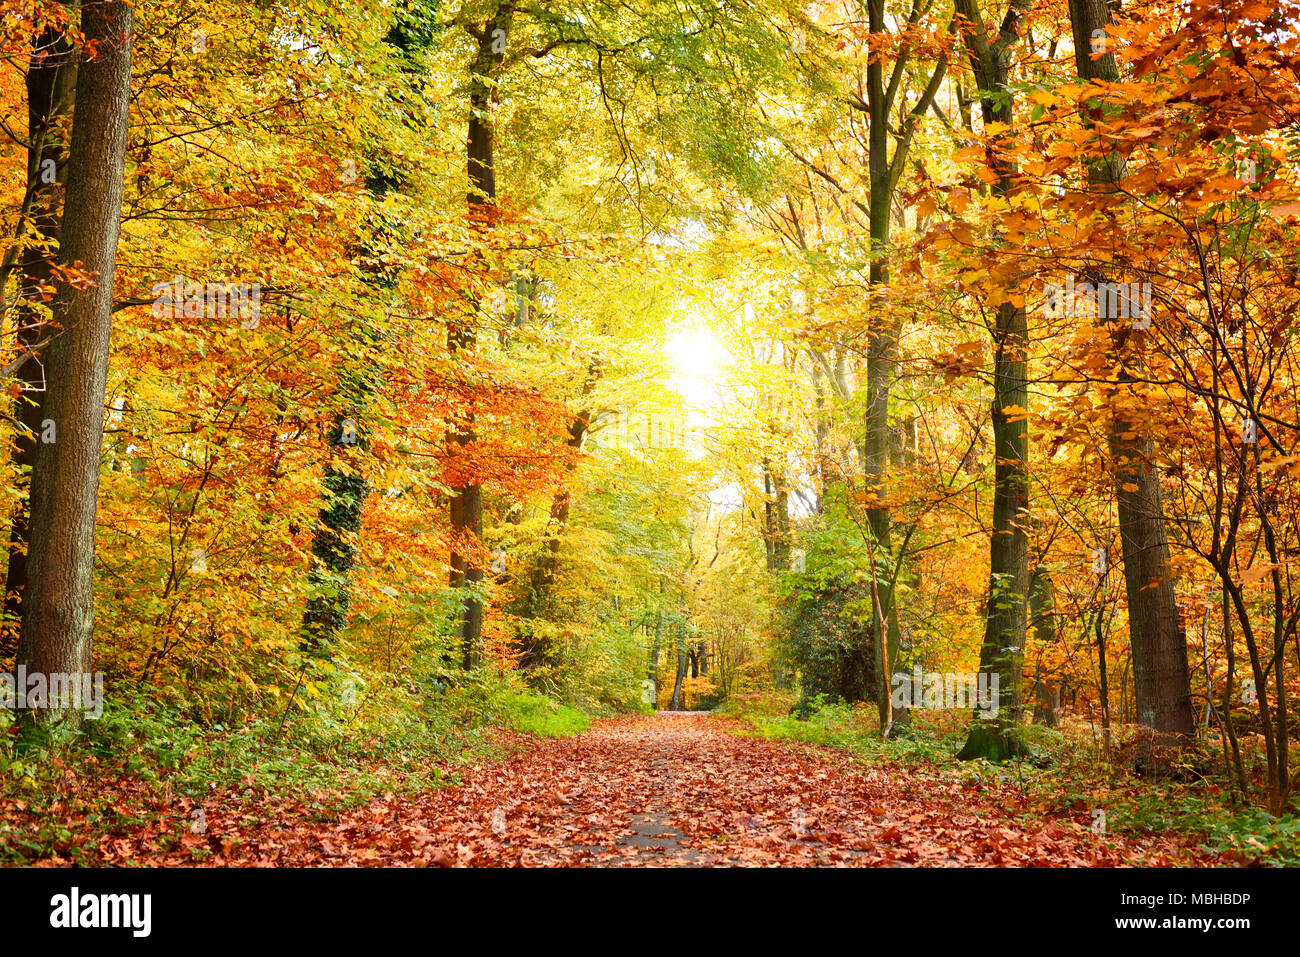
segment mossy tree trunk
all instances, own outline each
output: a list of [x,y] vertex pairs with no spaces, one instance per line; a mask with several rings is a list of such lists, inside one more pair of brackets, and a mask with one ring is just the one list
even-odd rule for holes
[[[995,456],[995,484],[990,559],[990,576],[985,633],[980,656],[980,673],[998,678],[997,708],[974,711],[970,733],[957,758],[1003,761],[1025,753],[1019,733],[1021,665],[1026,635],[1028,584],[1028,396],[1027,369],[1028,325],[1023,300],[999,303],[991,331],[994,345],[994,394],[992,410]],[[955,9],[962,19],[961,31],[978,87],[984,125],[1002,124],[1007,136],[1013,121],[1013,95],[1008,86],[1013,49],[1019,39],[1032,0],[1012,0],[995,39],[988,37],[977,0],[956,0]],[[993,149],[996,180],[991,186],[994,197],[1010,193],[1015,170],[1000,154],[995,143]]]

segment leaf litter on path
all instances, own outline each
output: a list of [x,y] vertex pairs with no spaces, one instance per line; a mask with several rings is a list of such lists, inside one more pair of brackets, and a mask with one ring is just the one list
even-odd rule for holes
[[[605,720],[573,739],[547,739],[501,762],[465,768],[461,784],[404,799],[390,795],[324,824],[286,811],[272,823],[262,815],[250,822],[215,807],[207,812],[207,845],[217,851],[201,863],[207,866],[1095,866],[1215,863],[1186,840],[1163,836],[1136,838],[1092,833],[1086,811],[1074,817],[1030,815],[1026,794],[1009,785],[975,789],[955,775],[936,773],[920,777],[898,767],[867,766],[836,750],[736,735],[741,724],[690,712]],[[127,838],[117,850],[132,863],[188,864],[189,843],[162,855]]]

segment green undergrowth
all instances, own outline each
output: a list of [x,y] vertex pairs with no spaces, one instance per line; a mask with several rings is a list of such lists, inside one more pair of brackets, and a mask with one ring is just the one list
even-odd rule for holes
[[13,712],[0,710],[0,864],[27,864],[49,857],[75,864],[94,864],[97,842],[144,828],[158,828],[161,849],[174,844],[191,823],[192,808],[207,800],[242,808],[245,822],[282,816],[286,804],[306,820],[330,820],[383,794],[411,794],[457,782],[462,765],[503,757],[511,743],[501,729],[542,737],[566,737],[588,729],[591,719],[582,712],[537,693],[511,677],[477,675],[453,685],[446,680],[400,681],[326,669],[316,680],[304,682],[290,698],[268,697],[258,709],[235,716],[204,704],[172,701],[155,692],[117,688],[105,695],[103,715],[75,729],[58,725],[21,737]]

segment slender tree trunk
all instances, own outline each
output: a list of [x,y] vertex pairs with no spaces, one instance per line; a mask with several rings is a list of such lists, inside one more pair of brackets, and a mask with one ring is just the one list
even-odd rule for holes
[[1029,596],[1030,630],[1041,647],[1034,676],[1035,708],[1033,718],[1036,723],[1041,723],[1049,727],[1057,727],[1060,704],[1060,690],[1047,680],[1043,672],[1041,660],[1043,649],[1054,644],[1057,638],[1054,599],[1054,585],[1051,575],[1040,565],[1032,576]]
[[330,433],[331,460],[322,479],[323,501],[313,539],[309,583],[318,593],[309,598],[303,621],[303,648],[315,654],[328,651],[346,626],[350,604],[349,580],[356,554],[356,537],[361,530],[363,510],[370,491],[369,482],[354,462],[348,462],[349,449],[355,448],[365,451],[368,442],[354,419],[336,418]]
[[761,463],[763,472],[764,490],[764,509],[762,535],[765,549],[766,568],[769,573],[776,570],[774,550],[775,533],[774,524],[774,505],[772,499],[772,486],[770,465],[768,459],[764,458]]
[[[336,388],[337,410],[328,431],[329,455],[322,480],[322,501],[313,538],[309,584],[312,594],[307,603],[302,624],[302,648],[313,654],[329,654],[347,624],[351,594],[351,577],[363,524],[364,507],[372,490],[365,470],[370,450],[369,429],[364,424],[375,395],[381,391],[382,372],[376,353],[383,336],[360,315],[350,321]],[[354,253],[360,261],[368,301],[383,303],[391,299],[397,278],[387,252],[394,239],[393,231],[383,217],[374,217],[369,233],[358,240]],[[381,170],[367,168],[364,184],[376,208],[407,179],[405,170]],[[384,42],[403,54],[402,63],[413,64],[419,43],[402,28],[389,32]],[[407,65],[405,72],[423,73],[423,68]]]
[[[871,321],[868,347],[865,428],[864,485],[871,502],[865,512],[872,536],[873,585],[872,636],[882,647],[875,653],[882,665],[877,697],[882,730],[890,724],[890,679],[899,651],[899,626],[893,586],[891,512],[883,503],[890,450],[889,408],[900,328],[898,321],[885,315],[885,290],[889,282],[886,256],[890,237],[890,216],[893,204],[889,150],[889,109],[883,73],[884,57],[875,56],[868,63],[867,75],[869,126],[868,134],[869,226],[872,258],[869,273],[871,292]],[[868,0],[869,28],[874,35],[886,32],[883,0]]]
[[682,710],[683,702],[683,687],[688,661],[686,653],[684,628],[679,628],[677,634],[676,648],[677,662],[675,680],[669,710],[674,711]]
[[654,700],[650,704],[657,709],[658,701],[658,684],[659,662],[663,633],[663,616],[661,610],[656,612],[653,644],[650,652],[648,666],[648,676],[652,683]]
[[[886,84],[883,56],[872,56],[867,67],[869,222],[871,261],[869,273],[871,323],[869,332],[863,461],[865,491],[869,497],[867,520],[871,531],[875,581],[873,588],[873,622],[884,622],[883,628],[874,623],[872,630],[883,646],[878,655],[883,665],[877,695],[882,728],[888,730],[903,720],[891,721],[891,679],[902,643],[895,584],[899,574],[892,549],[891,512],[885,504],[886,475],[894,439],[889,424],[891,394],[902,322],[886,312],[886,292],[890,279],[887,267],[894,192],[908,157],[914,132],[933,102],[948,68],[946,54],[938,61],[916,103],[895,131],[891,118],[901,74],[896,72]],[[867,0],[868,27],[873,36],[883,36],[890,29],[885,0]],[[920,5],[913,5],[909,25],[920,16]],[[890,133],[897,138],[892,157],[890,153]],[[901,70],[908,55],[905,51],[896,67]]]
[[[535,619],[544,616],[553,582],[560,563],[561,533],[567,525],[572,502],[572,494],[566,485],[554,494],[550,510],[551,531],[529,574],[528,588],[522,607],[518,609],[524,619]],[[519,635],[525,642],[520,649],[519,666],[526,670],[535,668],[545,663],[550,654],[549,644],[542,635],[532,632]],[[581,450],[585,440],[591,413],[585,410],[572,420],[565,444],[576,451]]]
[[820,515],[824,508],[827,491],[833,481],[828,446],[830,430],[828,406],[820,363],[815,360],[812,364],[811,378],[815,397],[816,421],[815,429],[816,443],[816,452],[815,457],[817,486],[816,513]]
[[995,390],[992,411],[996,465],[992,533],[990,547],[990,582],[985,635],[980,657],[980,671],[998,678],[998,707],[995,716],[976,713],[967,742],[958,756],[962,760],[980,757],[998,761],[1024,753],[1016,731],[1020,715],[1020,675],[1027,621],[1028,566],[1029,548],[1025,529],[1028,505],[1028,434],[1023,411],[1029,402],[1026,376],[1027,320],[1025,309],[1006,302],[999,307],[996,327]]
[[1094,631],[1098,657],[1098,690],[1100,702],[1102,725],[1103,753],[1105,760],[1109,763],[1112,759],[1111,714],[1109,698],[1109,685],[1106,637],[1104,625],[1105,604],[1104,599],[1102,605],[1098,607],[1094,620]]
[[[501,71],[513,13],[511,4],[498,4],[493,17],[476,33],[477,53],[471,69],[467,141],[468,205],[471,219],[492,220],[496,197],[494,126],[490,111],[497,80]],[[462,649],[462,667],[470,671],[480,663],[484,605],[478,591],[484,576],[480,561],[465,554],[482,540],[482,486],[475,480],[453,489],[449,517],[453,533],[460,540],[451,553],[449,585],[468,590],[463,601],[458,631]],[[449,323],[448,342],[450,352],[472,352],[476,347],[477,334],[472,317]],[[473,410],[451,431],[450,442],[462,452],[475,440]]]
[[[992,410],[995,457],[995,484],[990,559],[990,581],[986,627],[980,658],[980,672],[999,678],[997,714],[975,712],[967,741],[958,756],[961,760],[982,757],[998,762],[1025,752],[1019,736],[1021,661],[1026,637],[1028,584],[1028,406],[1027,367],[1028,325],[1025,307],[1009,301],[998,305],[994,329],[994,395]],[[977,0],[956,0],[955,11],[963,18],[962,33],[981,96],[980,103],[985,127],[998,122],[1009,130],[1013,121],[1013,95],[1008,86],[1012,49],[1018,41],[1032,0],[1012,0],[994,41],[987,36]],[[991,190],[996,198],[1011,191],[1014,169],[1003,157],[994,156],[996,179]]]
[[[46,349],[48,386],[42,415],[54,423],[56,441],[38,444],[31,477],[30,544],[18,661],[34,673],[89,673],[94,621],[95,524],[111,326],[111,310],[122,195],[130,99],[134,9],[128,1],[85,2],[81,15],[82,34],[96,54],[81,64],[77,84],[59,265],[91,275],[90,285],[59,281],[52,313],[62,330]],[[81,713],[49,701],[51,716],[64,711],[76,722]]]
[[1244,800],[1248,801],[1249,797],[1241,749],[1232,717],[1233,692],[1236,673],[1236,656],[1232,633],[1232,619],[1229,594],[1226,587],[1221,587],[1220,601],[1226,664],[1223,696],[1219,710],[1221,723],[1230,745],[1233,766],[1238,787]]

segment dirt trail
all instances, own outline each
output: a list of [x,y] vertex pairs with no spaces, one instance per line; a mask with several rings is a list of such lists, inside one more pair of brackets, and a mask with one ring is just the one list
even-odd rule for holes
[[269,835],[246,834],[238,855],[221,863],[412,866],[712,866],[1084,866],[1195,861],[1191,849],[1165,837],[1137,840],[1092,834],[1087,808],[1072,816],[1022,826],[1015,819],[1026,808],[1025,795],[1011,784],[965,784],[952,774],[920,776],[864,766],[827,749],[753,739],[730,733],[740,726],[698,714],[663,714],[653,717],[609,720],[572,739],[546,741],[504,762],[469,769],[461,786],[430,792],[414,802],[397,798],[352,812],[333,825],[290,825]]

